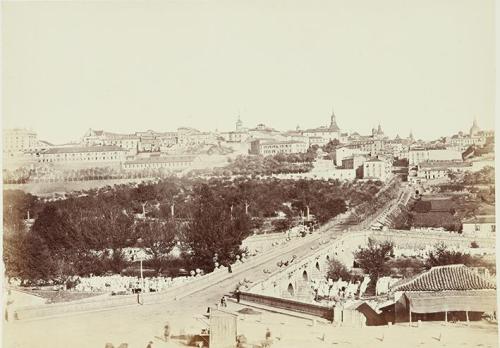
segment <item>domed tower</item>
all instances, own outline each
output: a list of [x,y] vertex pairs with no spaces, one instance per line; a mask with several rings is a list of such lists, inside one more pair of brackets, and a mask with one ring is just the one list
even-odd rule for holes
[[473,124],[470,129],[470,136],[472,136],[476,135],[480,132],[480,128],[478,127],[476,118],[474,118],[473,123]]

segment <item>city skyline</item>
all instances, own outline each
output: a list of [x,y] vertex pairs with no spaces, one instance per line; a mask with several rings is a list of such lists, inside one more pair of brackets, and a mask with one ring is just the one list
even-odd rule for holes
[[[80,136],[74,139],[70,139],[64,142],[55,142],[50,139],[42,138],[37,130],[31,127],[24,127],[26,126],[8,128],[4,128],[5,130],[10,129],[23,129],[35,132],[40,140],[46,141],[54,145],[59,145],[75,143],[80,143],[82,139],[89,130],[100,131],[117,134],[133,134],[150,131],[159,132],[175,132],[180,128],[194,128],[202,132],[214,133],[216,130],[219,133],[230,132],[235,131],[236,127],[235,126],[238,120],[243,121],[243,129],[254,129],[259,124],[252,125],[248,125],[242,120],[241,116],[236,118],[232,128],[228,129],[218,129],[214,130],[208,129],[203,129],[194,127],[182,126],[182,125],[175,129],[159,129],[148,127],[122,132],[117,131],[114,129],[94,128],[90,127],[82,131]],[[428,139],[421,137],[414,133],[413,129],[410,129],[408,133],[387,134],[383,125],[379,123],[370,128],[367,132],[360,132],[356,129],[350,130],[345,130],[340,127],[340,132],[350,134],[357,133],[363,136],[370,136],[371,134],[372,128],[377,129],[380,125],[385,135],[389,140],[398,136],[403,139],[409,138],[410,134],[416,139],[420,139],[424,141],[433,141],[462,132],[464,135],[469,134],[469,128],[465,127],[463,130],[459,130],[442,135],[436,138]],[[322,127],[328,128],[330,126],[327,123],[308,128],[300,127],[300,131],[305,131],[308,129],[314,129]],[[272,127],[268,124],[261,122],[261,123],[282,133],[289,131],[295,131],[298,129],[281,129]],[[487,129],[478,124],[481,130],[487,130]],[[469,126],[473,126],[474,118]]]
[[410,129],[417,138],[430,140],[468,130],[475,117],[482,129],[494,128],[494,43],[493,2],[456,1],[420,2],[387,0],[382,3],[314,2],[306,5],[299,2],[202,2],[182,3],[178,2],[144,3],[137,2],[49,3],[5,3],[3,11],[4,66],[3,83],[3,128],[31,127],[44,139],[56,143],[78,140],[88,128],[124,133],[150,129],[173,130],[183,126],[212,131],[232,130],[239,113],[246,127],[253,127],[260,123],[281,130],[306,129],[327,125],[333,106],[340,127],[343,131],[367,134],[380,123],[388,136],[408,136]]

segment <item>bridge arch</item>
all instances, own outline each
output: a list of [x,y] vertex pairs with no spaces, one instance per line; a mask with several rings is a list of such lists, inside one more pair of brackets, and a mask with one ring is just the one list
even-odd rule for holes
[[304,270],[302,274],[302,279],[307,282],[309,279],[308,275],[307,270]]
[[293,298],[294,294],[294,289],[292,284],[290,282],[287,289],[287,290],[291,297],[292,296]]
[[316,269],[319,271],[321,271],[319,261],[317,261],[315,265]]

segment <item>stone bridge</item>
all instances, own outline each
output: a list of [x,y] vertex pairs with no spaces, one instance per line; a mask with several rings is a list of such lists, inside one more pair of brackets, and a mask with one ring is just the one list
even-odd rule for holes
[[315,297],[311,286],[313,281],[324,280],[328,269],[329,261],[334,258],[343,263],[348,268],[352,268],[354,261],[354,252],[360,247],[366,247],[370,238],[378,242],[390,241],[394,244],[395,250],[425,250],[438,244],[443,243],[451,248],[469,249],[473,240],[480,245],[483,253],[495,253],[495,238],[477,238],[467,237],[457,233],[436,231],[422,230],[409,231],[405,230],[394,230],[380,231],[366,230],[364,231],[350,231],[323,241],[323,245],[320,246],[308,256],[302,259],[287,260],[289,265],[269,275],[267,279],[252,286],[248,292],[260,295],[292,299],[300,301],[309,302]]

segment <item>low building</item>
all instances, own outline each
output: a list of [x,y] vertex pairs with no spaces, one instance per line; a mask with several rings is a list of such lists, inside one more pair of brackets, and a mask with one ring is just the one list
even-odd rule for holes
[[344,159],[349,158],[353,156],[365,155],[369,155],[370,151],[365,151],[361,149],[354,146],[346,145],[348,146],[341,146],[336,148],[335,151],[335,161],[336,165],[341,166],[343,162]]
[[264,140],[258,139],[251,142],[250,149],[250,154],[266,155],[286,154],[299,153],[303,153],[307,152],[308,144],[304,142],[296,141],[284,141]]
[[409,150],[408,155],[409,165],[414,166],[418,165],[422,162],[431,161],[462,161],[462,153],[456,150],[443,148],[413,148]]
[[456,161],[426,161],[420,163],[417,167],[417,178],[431,180],[429,179],[447,178],[449,173],[456,173],[468,171],[472,169],[472,164],[468,163]]
[[363,165],[363,178],[366,179],[379,180],[384,182],[390,178],[391,174],[391,167],[390,163],[377,158],[373,158],[366,161]]
[[130,170],[156,170],[161,169],[170,171],[174,171],[179,170],[188,169],[192,167],[196,156],[154,156],[147,158],[139,158],[127,161],[123,163],[123,169]]
[[322,138],[321,143],[327,143],[332,140],[339,140],[341,133],[340,129],[336,121],[336,117],[333,110],[330,121],[330,125],[306,130],[301,133],[307,137]]
[[465,220],[463,223],[462,233],[467,236],[482,237],[495,237],[496,233],[496,224],[495,215],[481,215]]
[[342,160],[342,168],[347,169],[357,169],[363,166],[366,161],[367,161],[367,157],[363,155],[353,155]]
[[410,322],[420,320],[444,321],[461,320],[479,320],[484,312],[496,312],[496,286],[494,282],[482,276],[473,269],[461,264],[434,267],[414,277],[407,279],[395,284],[391,289],[394,299],[394,303],[381,309],[387,322]]
[[34,155],[34,159],[39,163],[50,164],[55,166],[74,167],[97,167],[112,166],[119,167],[126,157],[126,150],[117,146],[90,146],[86,147],[76,146],[70,146],[66,147],[54,147],[36,154]]

